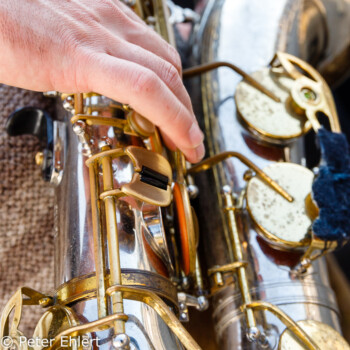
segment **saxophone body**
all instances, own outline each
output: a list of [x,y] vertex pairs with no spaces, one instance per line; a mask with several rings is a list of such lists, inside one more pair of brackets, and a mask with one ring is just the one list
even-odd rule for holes
[[[115,208],[119,246],[109,247],[110,242],[106,235],[106,228],[103,224],[99,226],[104,238],[97,242],[93,230],[97,228],[93,226],[91,211],[99,191],[93,194],[90,184],[91,174],[85,163],[88,157],[85,152],[91,152],[90,157],[101,152],[101,146],[111,150],[116,149],[124,149],[133,144],[129,137],[122,133],[116,135],[114,126],[92,127],[87,130],[79,122],[74,127],[83,139],[83,144],[69,124],[72,114],[65,112],[69,150],[66,162],[66,171],[56,191],[57,202],[55,207],[57,234],[55,242],[56,265],[55,278],[56,294],[59,301],[69,305],[84,323],[93,322],[116,312],[108,302],[108,296],[103,293],[111,282],[110,272],[116,264],[120,266],[121,283],[136,287],[140,286],[146,290],[151,290],[164,298],[176,311],[177,303],[177,291],[168,274],[173,272],[166,240],[161,208],[155,205],[140,202],[134,198],[126,196],[115,202]],[[123,313],[128,319],[121,333],[126,335],[130,340],[130,347],[137,349],[158,349],[181,348],[178,342],[159,315],[148,305],[139,301],[123,300]],[[121,186],[130,182],[134,174],[134,167],[130,158],[126,154],[110,162],[114,186]],[[116,109],[110,107],[112,101],[101,96],[84,97],[84,113],[90,108],[93,115],[95,111],[107,118],[111,118]],[[113,344],[113,327],[99,336],[99,348],[110,348]],[[96,243],[101,253],[100,271],[96,271]],[[99,296],[95,276],[100,274],[106,283],[101,286]],[[120,265],[110,256],[115,249],[119,250]],[[97,188],[103,180],[101,174],[95,174]],[[85,143],[84,138],[97,141],[95,145]],[[103,223],[103,211],[101,207],[98,220]],[[153,252],[154,247],[158,247],[157,254]],[[143,144],[138,140],[137,147]]]
[[[305,240],[312,247],[309,234],[305,236],[296,250],[270,244],[252,217],[259,198],[252,191],[252,186],[260,186],[257,175],[281,197],[271,199],[294,202],[284,178],[275,180],[270,168],[282,163],[291,166],[292,175],[296,166],[302,174],[293,180],[299,188],[310,187],[313,178],[305,145],[305,133],[311,129],[299,107],[297,117],[300,135],[283,140],[259,133],[252,125],[243,125],[237,105],[260,105],[236,93],[242,78],[221,68],[205,74],[192,91],[194,106],[205,134],[208,160],[191,167],[180,152],[171,152],[165,148],[156,128],[128,106],[94,93],[56,94],[58,117],[54,122],[45,112],[29,108],[14,113],[8,127],[10,131],[28,117],[36,122],[35,135],[45,136],[45,149],[37,158],[45,179],[56,186],[55,223],[55,291],[47,295],[23,286],[16,292],[3,311],[0,322],[0,338],[11,338],[13,343],[0,347],[7,350],[14,345],[17,349],[95,349],[100,348],[154,350],[201,349],[180,321],[188,321],[188,306],[204,311],[210,297],[219,349],[329,349],[347,349],[348,345],[340,335],[339,314],[335,296],[329,285],[327,268],[324,259],[305,258]],[[208,2],[203,18],[194,35],[194,60],[197,65],[228,60],[250,74],[267,66],[277,51],[284,51],[311,62],[320,62],[325,76],[338,81],[341,75],[333,63],[346,62],[347,50],[333,39],[338,36],[349,39],[343,24],[349,20],[350,13],[348,1],[249,1],[213,0]],[[138,0],[127,2],[142,19],[173,45],[176,41],[171,25],[177,19],[168,19],[168,5],[162,0],[145,1]],[[21,309],[28,304],[43,308],[43,316],[37,321],[33,337],[35,344],[29,344],[20,330]],[[297,217],[285,223],[274,213],[264,221],[287,225],[290,231],[297,230]],[[286,59],[309,69],[294,57],[278,54],[281,61]],[[323,253],[334,247],[314,246]],[[335,117],[330,125],[340,131]],[[193,201],[196,211],[191,206],[190,199],[199,196]],[[308,89],[305,96],[316,97]],[[263,206],[271,204],[268,196]],[[275,69],[279,75],[283,67]],[[335,22],[329,22],[328,13]]]
[[[283,336],[287,327],[272,310],[255,312],[255,321],[242,306],[258,300],[272,304],[282,310],[296,322],[315,324],[315,329],[308,334],[315,339],[322,337],[322,327],[316,330],[319,321],[340,333],[339,312],[335,296],[329,284],[327,267],[324,259],[315,260],[303,275],[293,274],[293,269],[302,252],[273,246],[266,239],[250,214],[252,210],[246,202],[247,184],[251,178],[246,166],[238,159],[228,159],[207,172],[196,176],[195,181],[199,189],[199,199],[196,207],[199,219],[203,250],[209,270],[214,324],[219,349],[299,349],[299,344],[289,344]],[[193,54],[195,63],[203,65],[209,62],[231,62],[265,83],[262,77],[253,73],[267,67],[277,51],[287,52],[318,65],[325,75],[333,70],[333,78],[337,77],[334,60],[348,50],[349,2],[336,3],[329,1],[249,1],[210,1],[195,35]],[[200,122],[206,136],[207,157],[212,157],[223,152],[237,151],[263,169],[277,162],[289,162],[305,166],[310,165],[308,147],[305,141],[305,136],[286,141],[267,138],[242,121],[243,106],[252,105],[251,110],[262,119],[258,104],[254,102],[254,95],[242,94],[242,77],[226,68],[222,67],[206,73],[190,89],[197,104],[196,115],[202,115]],[[336,345],[336,340],[330,336],[329,342],[319,343],[321,350],[336,346],[348,348],[344,343]],[[340,32],[340,22],[345,24],[347,39],[343,42],[335,40],[336,34]],[[243,280],[232,264],[243,261],[247,263]],[[241,254],[236,252],[234,229],[239,237]],[[281,220],[277,212],[266,214],[270,221]],[[284,222],[297,231],[296,217]],[[337,16],[339,22],[335,23],[335,14],[341,7],[344,11]],[[236,207],[233,216],[228,213],[234,202]],[[262,338],[253,340],[257,333],[263,334]],[[350,67],[342,65],[339,69],[343,72]],[[201,101],[197,91],[199,84],[201,88]]]
[[[179,194],[177,205],[190,211],[189,199],[184,181],[183,173],[184,156],[178,152],[173,154],[167,153],[155,126],[127,106],[95,93],[65,94],[51,92],[47,95],[57,98],[57,120],[53,121],[47,113],[30,107],[16,112],[9,118],[8,130],[13,136],[25,117],[31,119],[39,130],[38,135],[44,135],[45,150],[37,155],[37,162],[41,167],[45,179],[56,186],[55,223],[55,292],[48,295],[23,287],[18,290],[3,310],[0,327],[0,338],[12,339],[11,344],[0,344],[5,349],[15,346],[19,349],[31,349],[33,341],[36,349],[54,349],[67,347],[71,349],[93,348],[136,349],[146,350],[200,348],[179,321],[179,316],[187,312],[186,298],[190,298],[199,309],[208,307],[206,298],[198,294],[186,295],[187,291],[199,290],[193,280],[184,290],[181,280],[187,276],[180,266],[178,246],[175,237],[176,223],[174,219],[175,208],[172,204],[172,181],[176,179]],[[129,3],[133,10],[168,41],[173,43],[174,39],[168,19],[168,10],[164,2],[156,0],[151,2],[139,1]],[[23,305],[43,306],[43,316],[37,321],[34,335],[28,340],[19,329]],[[189,266],[193,268],[193,258]],[[178,303],[181,298],[183,307]],[[178,210],[178,215],[185,215]]]

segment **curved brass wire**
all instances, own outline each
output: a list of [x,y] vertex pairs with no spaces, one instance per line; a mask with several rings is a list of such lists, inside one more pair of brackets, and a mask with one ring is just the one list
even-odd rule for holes
[[298,324],[294,321],[285,313],[281,309],[274,305],[270,303],[263,301],[254,301],[254,302],[242,306],[242,309],[246,309],[246,308],[264,311],[268,311],[275,315],[280,321],[284,323],[289,330],[305,345],[306,345],[309,350],[321,350],[314,342]]
[[142,302],[145,303],[155,310],[157,313],[174,333],[178,338],[185,348],[189,350],[201,350],[201,348],[191,336],[179,320],[161,298],[154,293],[150,291],[137,288],[133,287],[129,287],[122,285],[114,285],[116,286],[109,287],[106,292],[108,295],[112,295],[117,292],[122,292],[124,298]]
[[281,102],[280,98],[273,93],[261,84],[255,79],[250,75],[235,65],[231,63],[223,61],[216,62],[210,63],[200,65],[183,70],[183,77],[186,78],[192,77],[221,67],[227,67],[231,69],[243,77],[247,83],[248,83],[272,99],[277,102]]
[[217,164],[229,158],[233,157],[239,159],[243,163],[249,168],[255,171],[258,176],[259,176],[272,188],[284,198],[290,202],[293,202],[293,197],[286,192],[279,184],[272,179],[263,171],[247,158],[241,154],[237,152],[231,151],[227,151],[206,159],[187,170],[187,174],[194,174],[203,171],[205,171]]

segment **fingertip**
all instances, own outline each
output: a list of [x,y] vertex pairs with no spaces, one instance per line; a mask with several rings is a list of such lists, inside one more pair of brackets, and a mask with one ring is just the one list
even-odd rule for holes
[[200,144],[200,145],[195,148],[191,149],[183,150],[183,152],[187,160],[191,163],[196,163],[202,160],[205,154],[205,148],[203,143]]
[[200,129],[197,123],[198,122],[193,122],[188,132],[188,136],[191,144],[192,144],[193,148],[197,148],[196,149],[202,144],[204,139],[204,135],[202,131]]
[[196,151],[197,161],[201,161],[203,158],[205,154],[205,148],[203,143],[202,143],[194,150]]

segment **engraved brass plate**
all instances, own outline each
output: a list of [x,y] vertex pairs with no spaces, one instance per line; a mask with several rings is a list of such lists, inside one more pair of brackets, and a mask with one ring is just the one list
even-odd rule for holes
[[246,196],[248,210],[253,220],[260,230],[257,231],[270,243],[282,249],[299,248],[304,247],[310,244],[310,240],[308,236],[308,231],[312,223],[312,221],[306,213],[306,199],[310,192],[314,176],[312,172],[308,169],[299,165],[290,163],[273,163],[262,170],[274,180],[294,198],[293,202],[289,202],[275,191],[257,176],[253,177],[248,183]]
[[304,114],[298,114],[291,102],[290,91],[295,80],[285,75],[274,73],[268,67],[259,71],[253,72],[252,77],[254,78],[280,98],[281,102],[277,102],[261,92],[254,87],[243,80],[237,86],[235,96],[236,103],[239,114],[247,128],[254,134],[267,141],[271,141],[275,143],[286,141],[301,136],[310,130],[311,125]]
[[[318,347],[323,350],[346,350],[350,349],[350,347],[344,338],[335,330],[328,325],[317,321],[309,320],[305,320],[297,322],[303,329],[313,340]],[[307,348],[300,343],[292,334],[292,332],[287,328],[282,334],[280,338],[279,350],[303,350]]]
[[[154,292],[169,303],[175,306],[177,305],[177,290],[170,280],[162,276],[148,271],[131,269],[122,269],[122,285],[136,287]],[[96,298],[96,277],[94,272],[90,274],[81,276],[73,279],[63,284],[57,289],[55,297],[58,304],[63,305],[67,305],[78,301]],[[106,288],[111,287],[110,278],[109,274],[107,274],[106,281]]]

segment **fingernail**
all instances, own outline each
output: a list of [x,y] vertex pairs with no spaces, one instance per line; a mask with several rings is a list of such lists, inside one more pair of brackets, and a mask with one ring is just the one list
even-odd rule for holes
[[198,125],[195,123],[194,122],[189,130],[189,136],[191,143],[193,147],[194,148],[198,147],[203,142],[204,136]]
[[200,160],[204,157],[205,153],[205,149],[203,143],[201,144],[195,149],[196,153],[196,154],[198,161]]

